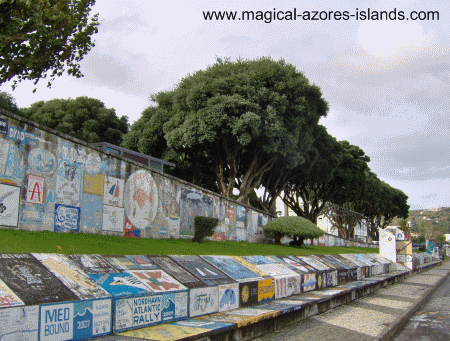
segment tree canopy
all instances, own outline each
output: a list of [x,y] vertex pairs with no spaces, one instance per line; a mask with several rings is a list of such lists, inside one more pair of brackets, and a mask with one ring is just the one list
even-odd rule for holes
[[128,118],[125,116],[118,118],[114,109],[108,109],[100,100],[83,96],[72,99],[57,99],[46,101],[41,101],[33,103],[30,107],[21,109],[21,115],[38,123],[89,143],[100,142],[106,142],[117,145],[121,144],[123,135],[128,132]]
[[19,114],[19,109],[16,103],[16,101],[14,97],[8,93],[3,91],[0,91],[0,108],[15,114]]
[[362,149],[345,141],[338,141],[326,132],[326,128],[318,129],[317,137],[309,154],[309,162],[296,168],[293,175],[284,192],[283,202],[297,214],[315,222],[327,203],[332,202],[336,204],[341,204],[353,200],[365,185],[365,172],[368,168],[369,158]]
[[50,71],[49,87],[56,76],[60,76],[67,70],[68,74],[77,77],[82,77],[79,63],[94,45],[90,37],[98,31],[98,14],[88,17],[95,0],[52,0],[48,1],[26,0],[8,0],[0,2],[0,84],[15,78],[13,88],[17,86],[17,81],[27,80],[34,80],[34,85]]
[[[156,102],[154,117],[159,119],[167,146],[177,152],[201,160],[209,173],[214,175],[219,192],[230,198],[235,187],[239,190],[238,201],[244,201],[253,190],[261,184],[262,177],[281,159],[290,170],[305,161],[305,154],[313,143],[313,131],[320,118],[326,115],[328,106],[318,87],[309,83],[308,79],[293,66],[283,60],[275,61],[268,58],[261,58],[256,60],[239,60],[235,62],[218,59],[214,65],[183,78],[174,90],[153,95],[152,99]],[[130,129],[130,139],[139,150],[153,153],[156,142],[134,131],[144,132],[146,128],[144,123]],[[124,139],[129,142],[128,136]]]

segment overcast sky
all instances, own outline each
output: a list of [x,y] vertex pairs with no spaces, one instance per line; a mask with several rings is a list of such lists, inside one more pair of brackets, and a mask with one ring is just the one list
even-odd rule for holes
[[[81,63],[85,78],[79,79],[64,76],[56,79],[51,89],[46,88],[46,81],[41,81],[36,93],[31,93],[34,86],[31,82],[22,82],[14,92],[9,82],[0,87],[14,96],[19,107],[26,107],[35,101],[82,96],[94,97],[103,101],[108,108],[114,108],[118,116],[126,115],[132,123],[150,103],[149,94],[171,89],[182,77],[213,64],[217,57],[244,58],[252,59],[263,56],[269,56],[276,60],[282,58],[294,65],[312,82],[321,87],[324,97],[331,104],[328,116],[321,120],[332,136],[359,146],[371,157],[370,168],[384,181],[406,193],[413,209],[450,206],[450,47],[450,10],[444,1],[334,1],[330,4],[326,1],[176,1],[98,0],[92,13],[99,13],[101,20],[99,32],[95,37],[96,45]],[[265,14],[265,20],[238,20],[232,21],[204,20],[203,11],[237,11],[240,18],[242,11],[284,12],[278,14],[278,18],[287,17],[295,7],[297,15],[306,11],[318,11],[349,12],[350,20],[342,20],[346,13],[341,13],[341,20],[270,20],[269,13]],[[405,20],[360,20],[370,7],[371,13],[385,11],[398,18],[400,11],[404,12]],[[433,20],[407,20],[414,11],[439,11]]]

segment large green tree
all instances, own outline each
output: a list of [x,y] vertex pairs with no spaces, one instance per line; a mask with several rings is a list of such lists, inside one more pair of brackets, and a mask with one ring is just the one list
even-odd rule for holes
[[298,215],[306,218],[315,223],[327,203],[342,204],[351,200],[364,188],[365,178],[365,172],[368,168],[369,158],[362,149],[345,141],[338,141],[326,132],[326,128],[322,128],[317,131],[317,136],[310,154],[309,162],[297,167],[285,190],[282,198],[284,203]]
[[[122,143],[123,147],[172,162],[177,166],[164,171],[167,173],[194,184],[213,191],[218,191],[214,173],[210,172],[208,167],[209,161],[200,150],[194,154],[192,150],[189,154],[182,152],[178,152],[167,146],[167,142],[164,136],[163,127],[170,117],[167,111],[156,107],[150,106],[143,111],[139,119],[132,124],[128,133],[124,137]],[[162,92],[159,99],[161,103],[164,99],[164,95]]]
[[104,103],[97,99],[86,97],[78,97],[74,99],[57,99],[46,101],[41,101],[33,103],[30,107],[21,109],[21,115],[33,121],[84,141],[88,143],[101,142],[106,142],[117,145],[121,144],[123,135],[128,132],[128,118],[125,116],[117,117],[114,109],[109,109],[105,107]]
[[293,168],[305,161],[305,154],[309,149],[313,141],[312,131],[321,117],[326,115],[328,107],[318,87],[309,83],[308,79],[293,66],[283,60],[275,61],[268,58],[262,58],[255,60],[239,60],[235,62],[218,59],[214,65],[183,78],[173,91],[157,93],[153,98],[166,120],[163,126],[164,137],[168,146],[179,153],[197,158],[200,153],[209,172],[214,174],[218,189],[225,196],[232,197],[234,187],[239,190],[238,201],[244,201],[252,191],[260,185],[264,174],[270,171],[277,160],[283,159],[288,168]]
[[0,91],[0,108],[8,111],[15,114],[19,114],[19,109],[16,103],[16,101],[14,97],[8,93],[3,91]]
[[17,86],[17,81],[28,80],[34,80],[34,84],[49,74],[48,87],[55,78],[65,72],[76,77],[82,77],[79,63],[90,49],[94,46],[91,36],[97,32],[99,23],[97,14],[89,18],[90,11],[96,0],[1,0],[0,5],[0,84],[10,80],[14,79],[13,88]]

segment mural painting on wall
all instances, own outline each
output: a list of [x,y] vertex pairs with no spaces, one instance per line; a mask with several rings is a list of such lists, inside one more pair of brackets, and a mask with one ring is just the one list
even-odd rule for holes
[[85,193],[83,193],[81,203],[81,230],[87,232],[96,232],[102,230],[103,208],[103,199],[101,196]]
[[0,149],[0,165],[4,166],[0,170],[0,182],[10,184],[17,185],[21,185],[23,181],[24,177],[24,159],[23,154],[15,144],[9,141],[2,140],[2,143],[4,143],[4,147]]
[[119,207],[123,207],[124,180],[108,176],[105,176],[104,179],[103,196],[104,204],[106,205]]
[[28,154],[28,171],[36,172],[45,175],[51,175],[56,169],[57,163],[54,154],[47,150],[39,148],[33,148]]
[[161,206],[160,205],[161,212],[166,224],[159,223],[163,227],[160,230],[160,235],[179,236],[180,220],[180,201],[181,191],[179,186],[175,182],[165,178],[162,178],[160,182],[159,189],[159,194]]
[[54,232],[78,232],[80,227],[80,207],[71,206],[62,204],[56,204],[55,207]]
[[3,184],[0,184],[0,226],[6,226],[17,227],[18,223],[19,212],[19,208],[21,189],[20,187]]
[[142,230],[146,230],[152,223],[157,213],[158,205],[158,190],[155,182],[151,174],[145,170],[138,170],[129,177],[126,182],[124,192],[124,203],[126,214],[126,216],[131,224],[136,228]]
[[235,240],[237,239],[236,222],[236,210],[233,204],[229,204],[228,209],[227,207],[226,214],[225,223],[227,230],[226,235],[226,239],[229,240]]
[[7,138],[13,141],[29,145],[36,145],[36,136],[35,134],[11,125],[9,123]]
[[64,286],[62,282],[41,264],[30,254],[0,254],[0,276],[7,286],[13,290],[26,305],[31,305],[45,303],[67,301],[74,301],[78,300],[77,296]]
[[26,201],[27,203],[36,204],[42,205],[44,201],[44,178],[39,176],[29,174],[27,177],[27,184]]
[[124,236],[127,237],[133,238],[137,238],[141,237],[141,230],[138,229],[132,225],[128,218],[125,218],[124,231]]
[[237,206],[236,209],[236,224],[237,228],[244,229],[245,229],[246,225],[246,211],[245,207],[241,206]]
[[104,231],[119,232],[123,232],[124,226],[124,209],[118,207],[103,205],[103,211],[102,228]]
[[120,273],[110,273],[88,274],[93,280],[109,293],[115,297],[138,295],[147,294],[151,293],[151,291],[146,285],[130,274],[125,272]]
[[181,208],[180,235],[187,235],[194,236],[194,218],[197,216],[203,216],[212,217],[213,213],[213,198],[202,194],[201,192],[197,192],[193,190],[186,188],[182,188],[180,202],[181,200]]
[[56,188],[57,202],[73,206],[78,206],[80,203],[81,191],[83,174],[82,167],[78,164],[68,162],[68,161],[63,160],[59,162],[57,171]]
[[214,197],[214,204],[213,202],[214,208],[214,217],[218,218],[219,220],[218,224],[216,228],[213,233],[213,237],[212,235],[213,240],[226,240],[226,231],[227,231],[225,223],[226,215],[226,201],[219,197]]

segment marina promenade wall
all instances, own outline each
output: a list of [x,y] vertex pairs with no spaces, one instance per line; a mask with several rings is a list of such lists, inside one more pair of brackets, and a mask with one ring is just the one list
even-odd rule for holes
[[195,215],[219,218],[219,224],[211,239],[256,242],[263,240],[262,226],[274,218],[267,214],[171,176],[153,170],[133,161],[102,150],[0,109],[0,226],[33,231],[44,231],[105,234],[137,238],[190,238],[194,235],[193,222]]

